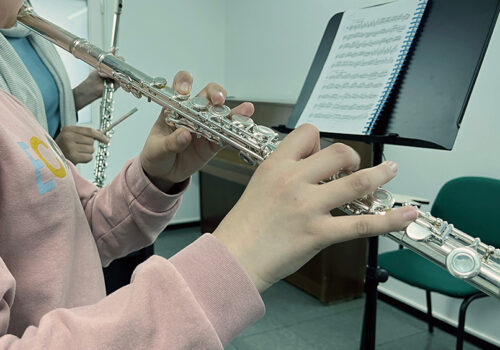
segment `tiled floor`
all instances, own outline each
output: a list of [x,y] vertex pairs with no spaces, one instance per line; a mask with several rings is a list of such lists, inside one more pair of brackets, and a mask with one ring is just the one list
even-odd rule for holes
[[[359,340],[363,313],[364,299],[359,299],[333,305],[325,305],[306,293],[285,282],[279,282],[262,295],[266,306],[266,316],[258,322],[247,329],[227,346],[226,350],[288,350],[359,349]],[[401,349],[422,350],[440,350],[455,349],[455,338],[451,335],[435,328],[434,334],[429,334],[425,323],[383,302],[379,302],[377,317],[377,350],[397,350]],[[155,243],[156,254],[169,257],[200,236],[198,227],[164,232]],[[465,342],[464,349],[480,349]]]

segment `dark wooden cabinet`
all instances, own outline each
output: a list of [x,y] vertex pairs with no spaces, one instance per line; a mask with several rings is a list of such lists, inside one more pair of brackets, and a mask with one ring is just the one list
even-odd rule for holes
[[[364,274],[366,259],[367,239],[360,239],[334,245],[324,249],[298,271],[287,278],[289,282],[313,295],[323,302],[335,302],[358,297],[363,294]],[[204,167],[200,173],[201,232],[212,232],[240,197],[253,173],[254,168],[243,163],[239,158],[237,152],[231,149],[225,149]],[[258,124],[273,126],[285,123],[294,105],[275,103],[255,103],[256,111],[254,119]],[[358,142],[347,142],[361,154],[364,166],[371,164],[371,149],[370,145]],[[345,215],[338,210],[334,210],[331,215]],[[233,107],[239,101],[232,101],[227,104]]]

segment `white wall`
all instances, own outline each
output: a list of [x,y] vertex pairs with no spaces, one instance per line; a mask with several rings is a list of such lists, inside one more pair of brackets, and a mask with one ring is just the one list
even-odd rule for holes
[[[185,70],[192,72],[195,78],[193,92],[197,92],[210,82],[215,81],[224,84],[224,65],[225,43],[224,39],[225,25],[225,4],[222,0],[173,2],[157,0],[149,0],[137,1],[125,0],[119,30],[119,54],[125,57],[128,63],[152,76],[163,76],[171,83],[176,71]],[[132,117],[116,128],[111,142],[107,179],[111,179],[119,172],[126,161],[140,152],[151,127],[159,114],[160,108],[144,99],[138,100],[131,95],[118,89],[115,100],[115,119],[136,106],[140,110]],[[172,223],[179,223],[200,220],[198,175],[196,174],[188,191],[184,196],[182,205]],[[112,18],[113,1],[109,0],[105,5],[104,17],[108,33]],[[92,178],[93,164],[80,167],[83,174],[88,178]],[[98,102],[94,108],[94,115],[98,116]],[[110,39],[106,39],[103,47],[108,47]],[[100,16],[96,10],[93,16]],[[100,37],[95,37],[96,42],[100,41]],[[94,121],[99,120],[94,116]],[[94,122],[94,127],[99,126]]]
[[262,0],[245,1],[241,0],[226,0],[227,11],[226,52],[226,61],[225,72],[227,88],[230,94],[240,98],[246,98],[250,100],[270,100],[295,103],[327,24],[332,15],[350,8],[356,8],[375,3],[374,1],[346,0],[274,0],[270,1]]
[[[295,102],[297,98],[325,28],[331,16],[340,11],[379,3],[383,1],[316,0],[304,1],[297,0],[281,1],[258,0],[248,1],[227,0],[226,82],[228,91],[240,98],[255,100],[273,100]],[[439,151],[387,145],[385,155],[399,164],[399,176],[386,187],[393,192],[409,194],[433,200],[440,186],[449,179],[465,175],[478,175],[500,178],[500,142],[499,138],[500,122],[498,115],[500,108],[499,92],[500,88],[500,30],[497,26],[472,95],[453,151]],[[467,315],[466,330],[500,346],[499,321],[500,303],[491,297],[472,302]],[[424,291],[391,280],[380,286],[380,290],[425,311]],[[434,307],[436,316],[451,323],[456,323],[459,303],[451,298],[434,296]],[[381,239],[381,251],[396,248],[394,244],[386,239]],[[481,205],[481,203],[470,203],[470,205]]]

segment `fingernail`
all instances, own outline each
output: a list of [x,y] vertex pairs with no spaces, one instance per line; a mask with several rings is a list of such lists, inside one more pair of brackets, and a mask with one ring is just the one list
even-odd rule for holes
[[188,137],[186,133],[187,132],[183,132],[181,133],[177,136],[177,140],[179,144],[186,144],[188,141]]
[[408,221],[412,221],[416,220],[418,215],[416,210],[414,209],[405,209],[407,210],[403,213],[403,217]]
[[186,93],[188,93],[190,89],[190,84],[187,82],[183,82],[180,86],[180,88],[181,92]]
[[226,100],[225,99],[223,92],[219,91],[217,94],[220,98],[221,103],[222,103]]
[[384,163],[389,166],[394,173],[397,173],[398,169],[398,167],[396,163],[392,161],[388,161],[384,162]]

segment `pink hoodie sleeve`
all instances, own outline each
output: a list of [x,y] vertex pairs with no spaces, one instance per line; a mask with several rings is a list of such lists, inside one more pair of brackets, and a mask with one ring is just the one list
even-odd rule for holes
[[180,185],[179,193],[172,195],[166,194],[153,185],[144,172],[138,158],[134,158],[126,164],[122,170],[110,184],[100,189],[79,175],[74,166],[70,164],[78,194],[97,245],[103,266],[107,266],[111,261],[122,256],[151,244],[165,228],[176,212],[180,204],[182,195],[188,186],[190,179]]
[[15,282],[0,258],[0,291],[1,295],[0,312],[0,349],[175,349],[220,349],[246,327],[264,315],[264,306],[257,289],[226,248],[210,234],[206,234],[168,261],[155,255],[135,269],[131,283],[93,305],[69,309],[56,309],[43,316],[38,327],[29,326],[21,337],[5,334],[9,321],[9,316],[15,293]]

